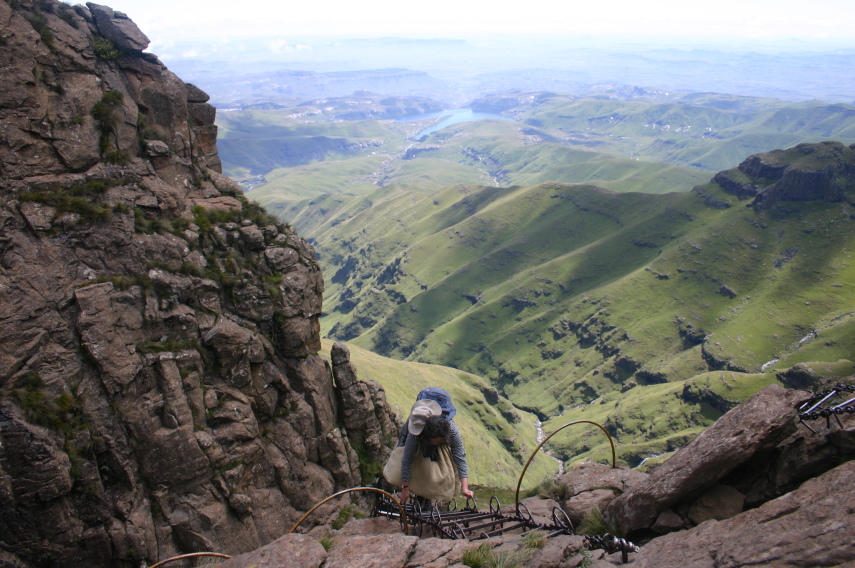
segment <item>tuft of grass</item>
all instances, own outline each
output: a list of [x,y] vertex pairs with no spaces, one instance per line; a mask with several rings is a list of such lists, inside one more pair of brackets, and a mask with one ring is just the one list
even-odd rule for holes
[[519,550],[511,550],[499,552],[495,551],[489,543],[483,543],[476,547],[467,549],[463,554],[462,563],[471,568],[522,568],[529,559],[534,549],[530,548]]
[[368,517],[368,514],[352,505],[346,505],[339,513],[338,517],[333,521],[332,526],[335,530],[339,530],[352,519],[363,519]]
[[326,552],[332,549],[336,543],[336,539],[332,535],[331,533],[326,533],[320,537],[319,542],[323,547]]
[[595,536],[601,536],[607,534],[622,536],[618,528],[610,524],[605,518],[599,507],[595,506],[588,512],[579,525],[577,529],[577,534]]
[[558,501],[563,500],[566,494],[567,484],[561,483],[558,479],[552,478],[544,480],[537,486],[525,492],[523,497],[529,497],[538,496],[545,499],[550,499]]
[[533,530],[524,535],[521,540],[526,549],[539,549],[544,547],[547,541],[547,533],[542,530]]
[[492,546],[487,543],[481,543],[476,547],[465,549],[462,559],[463,564],[471,568],[486,568],[490,566],[490,562],[492,558]]

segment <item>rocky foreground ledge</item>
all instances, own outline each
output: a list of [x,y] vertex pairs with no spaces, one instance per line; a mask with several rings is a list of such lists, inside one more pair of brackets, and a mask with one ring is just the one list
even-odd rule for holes
[[[546,517],[552,506],[561,506],[577,519],[595,506],[602,508],[610,522],[642,545],[640,551],[629,555],[629,565],[654,568],[715,568],[749,566],[855,566],[855,432],[855,416],[842,417],[843,426],[811,423],[817,434],[799,424],[794,407],[810,393],[770,386],[727,414],[650,474],[584,463],[561,478],[564,496],[556,501],[533,497],[525,501],[535,518]],[[526,568],[567,568],[623,565],[620,553],[608,555],[603,550],[588,550],[583,536],[557,536],[536,547],[516,533],[481,541],[456,541],[403,535],[399,525],[379,518],[348,522],[339,532],[316,527],[307,534],[289,534],[262,548],[224,562],[220,568],[272,568],[276,567],[323,568],[354,566],[373,568],[434,568],[463,567],[465,551],[487,545],[496,558]]]

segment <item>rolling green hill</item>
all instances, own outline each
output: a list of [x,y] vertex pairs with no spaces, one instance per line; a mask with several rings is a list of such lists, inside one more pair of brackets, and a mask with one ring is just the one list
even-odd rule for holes
[[[808,361],[822,374],[853,374],[855,272],[850,257],[855,242],[853,149],[831,143],[765,155],[749,171],[768,172],[768,178],[736,170],[720,179],[738,179],[764,193],[779,192],[794,179],[823,179],[825,169],[836,172],[840,201],[759,201],[761,208],[711,182],[690,192],[665,194],[615,193],[587,185],[548,183],[525,187],[456,186],[422,198],[408,193],[345,213],[334,231],[320,232],[317,247],[327,255],[327,313],[323,325],[328,335],[390,357],[448,365],[486,378],[518,406],[563,421],[591,415],[610,423],[627,463],[671,449],[714,420],[728,405],[712,406],[693,391],[717,392],[710,400],[736,402],[777,379],[775,372]],[[602,456],[603,446],[577,440],[557,445],[564,455]],[[652,420],[660,400],[672,401],[661,420]]]

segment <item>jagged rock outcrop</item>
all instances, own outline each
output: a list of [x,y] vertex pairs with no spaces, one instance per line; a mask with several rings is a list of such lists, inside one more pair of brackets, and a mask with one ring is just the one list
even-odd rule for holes
[[806,398],[807,392],[790,390],[773,385],[768,387],[738,407],[728,412],[655,470],[646,480],[615,499],[606,507],[605,514],[627,535],[652,527],[660,513],[678,504],[695,498],[760,451],[773,448],[796,429],[793,419],[795,403]]
[[[136,566],[184,552],[212,550],[234,553],[251,550],[281,536],[300,515],[335,490],[360,484],[360,464],[344,422],[368,445],[368,429],[395,423],[379,387],[352,380],[361,397],[339,396],[329,366],[317,356],[323,281],[312,247],[291,229],[243,198],[240,188],[220,173],[213,108],[202,90],[182,82],[153,55],[141,52],[149,41],[128,17],[101,5],[71,6],[49,0],[0,1],[0,340],[0,543],[4,562],[29,566]],[[370,415],[375,421],[366,425],[346,417]]]
[[850,461],[819,477],[808,481],[797,490],[752,510],[723,521],[710,520],[689,531],[670,534],[657,539],[648,547],[643,547],[633,562],[633,567],[682,568],[688,566],[703,568],[734,567],[752,565],[779,566],[851,566],[855,559],[855,548],[852,544],[851,528],[855,519],[855,493],[851,490],[855,482],[855,462]]
[[766,209],[773,204],[784,201],[808,201],[819,200],[829,202],[840,201],[855,190],[855,184],[850,180],[855,172],[855,147],[830,141],[813,144],[800,144],[792,148],[753,155],[747,158],[735,169],[723,171],[715,175],[712,181],[721,186],[724,190],[741,198],[754,198],[753,204]]
[[331,348],[332,371],[337,385],[336,392],[340,406],[342,422],[351,440],[363,453],[365,457],[376,463],[385,463],[392,449],[396,445],[397,437],[401,428],[400,422],[386,400],[385,393],[380,385],[373,381],[358,381],[356,368],[350,361],[350,354],[346,345],[336,341]]

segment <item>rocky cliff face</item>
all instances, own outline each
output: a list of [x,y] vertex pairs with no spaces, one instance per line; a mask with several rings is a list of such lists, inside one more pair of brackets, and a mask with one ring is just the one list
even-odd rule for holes
[[311,506],[336,490],[361,483],[357,448],[368,459],[383,459],[385,441],[397,434],[397,422],[376,385],[359,382],[343,348],[337,348],[333,367],[317,357],[323,281],[312,247],[289,228],[244,199],[238,187],[221,174],[216,145],[215,111],[202,91],[181,81],[153,55],[142,52],[149,40],[125,15],[95,4],[73,7],[49,0],[1,0],[0,9],[0,354],[0,566],[102,565],[133,566],[193,550],[247,551],[279,537]]
[[720,172],[714,176],[713,182],[717,183],[726,191],[743,198],[754,198],[754,204],[765,209],[781,201],[819,201],[834,202],[850,199],[855,190],[855,147],[829,141],[815,144],[800,144],[792,148],[753,155],[743,161],[737,168]]

